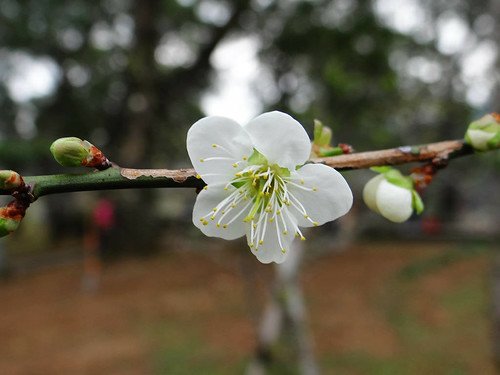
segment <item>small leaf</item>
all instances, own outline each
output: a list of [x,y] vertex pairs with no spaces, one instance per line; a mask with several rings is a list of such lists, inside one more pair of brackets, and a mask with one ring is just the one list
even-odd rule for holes
[[417,191],[413,190],[412,191],[412,206],[416,213],[420,215],[424,210],[424,205],[423,201]]
[[314,138],[313,142],[318,145],[317,140],[318,142],[321,136],[323,126],[322,122],[316,119],[314,121]]
[[325,148],[322,147],[319,149],[319,153],[318,153],[320,157],[327,157],[341,155],[343,154],[343,150],[339,147],[335,147]]
[[371,170],[378,173],[384,173],[389,171],[394,168],[387,166],[374,166],[376,167],[371,167],[370,170]]
[[411,190],[413,189],[413,181],[410,177],[402,175],[400,171],[395,169],[391,169],[383,174],[387,181],[395,185],[406,189]]

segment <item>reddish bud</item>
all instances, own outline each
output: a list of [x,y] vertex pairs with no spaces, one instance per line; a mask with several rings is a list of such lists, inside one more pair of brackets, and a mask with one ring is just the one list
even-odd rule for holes
[[27,206],[18,200],[14,200],[4,207],[0,207],[0,237],[6,236],[17,229],[24,216],[26,212]]
[[5,190],[12,190],[24,185],[24,182],[22,178],[17,172],[10,170],[1,170],[0,173],[0,189]]

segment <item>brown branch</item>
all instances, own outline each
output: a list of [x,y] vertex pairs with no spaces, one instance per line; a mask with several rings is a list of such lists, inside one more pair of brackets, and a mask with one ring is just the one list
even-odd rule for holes
[[445,162],[449,159],[474,153],[473,149],[461,140],[450,140],[422,145],[412,146],[404,146],[390,149],[371,151],[313,159],[312,162],[317,163],[324,164],[339,170],[361,169],[385,165],[396,165],[417,162]]
[[[201,188],[206,184],[201,180],[196,178],[196,173],[194,169],[180,169],[176,170],[158,169],[133,169],[114,167],[103,171],[91,173],[76,175],[25,176],[24,180],[31,190],[33,200],[43,195],[68,192],[110,189],[155,188],[169,188],[178,187]],[[474,153],[473,149],[461,140],[453,140],[414,146],[406,146],[390,149],[349,154],[330,157],[312,159],[311,163],[321,163],[340,170],[360,169],[384,165],[395,165],[416,162],[431,162],[437,166],[445,165],[450,159]],[[12,191],[0,190],[0,195],[10,195]]]

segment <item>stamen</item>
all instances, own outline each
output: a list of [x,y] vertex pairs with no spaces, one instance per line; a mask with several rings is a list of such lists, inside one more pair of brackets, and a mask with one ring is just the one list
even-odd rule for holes
[[199,160],[202,162],[218,160],[234,160],[234,158],[226,157],[221,157],[217,156],[215,157],[203,158]]

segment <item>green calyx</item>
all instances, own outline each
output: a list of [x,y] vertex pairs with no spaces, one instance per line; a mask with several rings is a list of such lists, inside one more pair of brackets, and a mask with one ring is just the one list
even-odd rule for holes
[[80,166],[91,156],[90,151],[92,145],[87,141],[82,140],[76,137],[67,137],[63,138],[60,138],[53,142],[50,148],[50,150],[54,158],[60,165],[68,167],[75,167]]
[[405,176],[398,170],[388,166],[382,166],[378,167],[373,167],[370,169],[383,175],[387,181],[397,186],[404,188],[408,190],[413,190],[413,181],[410,176]]
[[11,190],[15,189],[19,187],[24,183],[22,178],[17,172],[10,170],[0,170],[0,189],[5,190]]
[[412,208],[417,214],[421,214],[424,210],[424,204],[418,192],[414,188],[414,184],[412,178],[404,175],[398,170],[389,166],[378,166],[370,168],[373,171],[382,174],[386,180],[390,183],[402,188],[406,189],[410,191],[412,195]]

